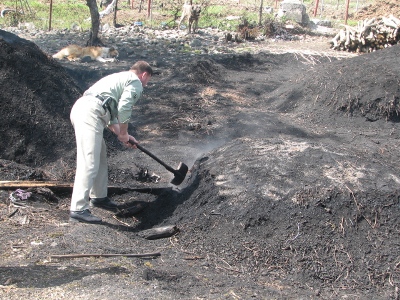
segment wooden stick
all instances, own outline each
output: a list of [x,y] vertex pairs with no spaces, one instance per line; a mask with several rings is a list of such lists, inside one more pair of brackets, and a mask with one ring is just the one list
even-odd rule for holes
[[116,257],[120,256],[129,257],[146,257],[157,256],[161,256],[161,253],[159,252],[155,252],[153,253],[133,254],[75,254],[55,255],[51,255],[50,258],[73,258],[92,257]]
[[0,181],[0,188],[8,189],[21,188],[45,187],[54,187],[59,188],[72,189],[73,185],[73,183],[69,183],[56,181]]
[[[12,189],[23,188],[21,189],[27,188],[44,187],[51,188],[55,190],[61,190],[72,191],[73,183],[64,182],[56,181],[0,181],[0,189]],[[132,191],[143,193],[147,193],[157,195],[167,190],[171,190],[173,187],[160,187],[152,188],[154,187],[142,188],[121,187],[115,186],[108,186],[108,191],[111,193],[124,193]]]

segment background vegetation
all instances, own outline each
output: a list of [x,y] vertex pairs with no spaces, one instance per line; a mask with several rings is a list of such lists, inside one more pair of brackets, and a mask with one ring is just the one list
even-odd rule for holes
[[[51,19],[51,29],[75,29],[86,30],[90,28],[90,13],[85,0],[53,0],[50,15],[50,0],[3,0],[0,9],[10,8],[16,11],[6,13],[0,19],[0,27],[17,26],[21,23],[29,23],[37,29],[49,29]],[[244,20],[251,24],[258,24],[261,2],[263,7],[272,7],[276,12],[281,1],[273,0],[224,0],[220,1],[214,0],[193,0],[193,3],[201,4],[203,8],[199,24],[200,28],[209,27],[233,30]],[[184,0],[152,0],[152,6],[151,15],[147,14],[147,1],[135,0],[133,11],[130,7],[129,0],[118,0],[117,24],[122,25],[131,24],[135,21],[141,21],[148,27],[176,27],[175,21],[179,19]],[[346,0],[320,0],[316,18],[329,19],[335,24],[343,23]],[[374,2],[374,0],[350,0],[350,14],[349,25],[351,25],[351,14],[364,6]],[[314,18],[315,0],[303,0],[310,18]],[[272,15],[263,10],[263,20],[271,19]],[[228,16],[237,16],[241,19],[227,19]],[[110,17],[102,19],[102,22],[108,22]],[[99,11],[104,10],[99,5]]]

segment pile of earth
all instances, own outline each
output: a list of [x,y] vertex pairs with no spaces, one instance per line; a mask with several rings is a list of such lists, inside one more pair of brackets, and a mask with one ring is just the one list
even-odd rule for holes
[[383,17],[387,17],[392,15],[400,19],[400,3],[396,0],[378,0],[371,4],[363,6],[360,10],[355,13],[354,16],[357,20],[362,20],[385,16]]
[[1,75],[0,80],[2,88],[2,103],[1,116],[3,124],[0,130],[0,138],[3,146],[0,150],[1,158],[23,163],[28,163],[33,166],[39,166],[55,160],[68,153],[75,146],[70,142],[74,140],[73,130],[66,125],[69,120],[69,112],[75,99],[80,95],[81,91],[66,72],[64,68],[55,61],[51,59],[34,44],[15,35],[1,30],[0,35],[0,59]]
[[[148,58],[157,62],[157,73],[146,90],[143,99],[134,109],[130,132],[168,162],[185,162],[191,169],[182,187],[168,185],[171,175],[159,165],[138,151],[125,150],[107,130],[105,136],[108,147],[110,184],[131,188],[112,195],[117,202],[143,205],[143,210],[121,217],[99,210],[93,211],[104,219],[103,225],[67,224],[70,191],[55,192],[57,199],[51,201],[37,197],[19,207],[12,205],[8,191],[1,191],[0,220],[3,233],[1,237],[0,295],[12,300],[28,295],[33,299],[101,298],[206,299],[318,298],[325,299],[346,297],[384,299],[397,299],[400,282],[399,251],[400,190],[398,142],[400,137],[398,119],[400,92],[399,45],[371,54],[345,59],[301,52],[281,54],[262,53],[254,54],[199,55],[185,61]],[[133,62],[127,58],[126,64],[102,69],[95,63],[63,63],[64,68],[32,43],[0,30],[0,82],[2,87],[1,102],[7,104],[0,113],[3,124],[0,133],[0,143],[7,146],[0,150],[2,180],[72,180],[75,161],[74,138],[68,111],[75,100],[90,83],[109,72],[120,70]],[[67,260],[48,259],[54,254],[127,254],[132,253],[161,253],[150,256],[144,261],[139,258],[78,258]],[[168,239],[146,240],[141,234],[144,230],[174,224],[180,231]],[[139,182],[138,169],[161,175],[160,182]]]

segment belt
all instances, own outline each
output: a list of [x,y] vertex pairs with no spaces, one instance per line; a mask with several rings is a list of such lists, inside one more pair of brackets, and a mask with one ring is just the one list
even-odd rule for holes
[[106,98],[98,94],[96,95],[92,94],[88,94],[85,96],[93,96],[100,100],[102,102],[101,105],[107,112],[107,109],[110,113],[111,116],[111,108],[109,103],[114,99],[111,97],[106,97]]

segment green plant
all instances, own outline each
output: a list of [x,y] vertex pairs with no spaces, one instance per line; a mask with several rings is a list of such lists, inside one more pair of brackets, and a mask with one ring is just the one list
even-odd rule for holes
[[234,15],[232,15],[231,7],[220,5],[212,5],[205,8],[202,12],[201,17],[199,21],[199,27],[210,27],[217,28],[223,30],[235,30],[244,19],[248,20],[253,23],[257,20],[257,12],[250,12],[246,10],[238,11],[234,12]]
[[209,6],[203,7],[199,21],[199,27],[217,27],[221,20],[221,16],[225,16],[228,13],[225,7],[218,5],[214,5],[216,6]]
[[18,25],[19,22],[23,19],[23,15],[21,13],[13,11],[6,13],[2,23],[6,26],[14,27]]
[[250,23],[247,19],[243,18],[241,23],[238,26],[237,33],[238,31],[240,39],[245,40],[254,40],[259,34],[259,29],[257,25],[253,23]]
[[182,48],[181,47],[180,52],[186,53],[190,53],[192,51],[192,47],[191,49],[190,45],[186,44],[184,44]]
[[[51,27],[55,29],[61,29],[70,28],[78,24],[81,29],[87,29],[91,27],[89,9],[84,2],[77,0],[69,0],[57,3],[53,3],[51,15]],[[0,25],[9,26],[17,26],[18,23],[29,22],[34,24],[37,29],[48,29],[50,20],[50,8],[49,3],[36,0],[29,3],[29,6],[17,6],[18,13],[7,13],[4,18],[0,18]],[[15,1],[9,1],[5,2],[5,7],[15,8]]]
[[73,24],[78,24],[81,29],[87,29],[91,27],[90,16],[90,12],[88,6],[84,3],[80,2],[76,1],[69,1],[65,3],[61,3],[58,5],[53,6],[52,17],[52,27],[57,28],[70,28]]
[[[357,26],[358,25],[358,21],[354,20],[347,20],[347,25],[352,26]],[[344,24],[344,21],[343,22]]]

